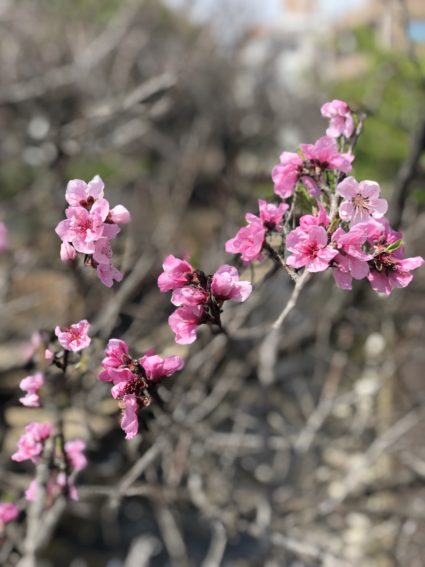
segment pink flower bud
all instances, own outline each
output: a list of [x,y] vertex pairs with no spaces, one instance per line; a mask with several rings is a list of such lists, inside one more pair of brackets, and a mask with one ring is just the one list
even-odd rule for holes
[[70,243],[66,242],[62,242],[60,250],[60,255],[61,261],[65,263],[68,262],[75,260],[77,253],[75,249]]
[[187,261],[178,259],[171,254],[164,259],[163,266],[163,273],[158,278],[158,286],[161,292],[165,292],[183,287],[188,284],[188,276],[193,272],[193,268]]
[[113,223],[120,224],[126,224],[130,222],[131,220],[131,216],[127,208],[122,205],[118,205],[116,206],[110,210],[110,219],[111,219]]
[[229,265],[223,265],[217,270],[213,276],[211,286],[211,290],[216,298],[220,300],[233,300],[239,302],[243,302],[248,298],[252,291],[252,285],[246,281],[239,281],[239,275],[237,269]]

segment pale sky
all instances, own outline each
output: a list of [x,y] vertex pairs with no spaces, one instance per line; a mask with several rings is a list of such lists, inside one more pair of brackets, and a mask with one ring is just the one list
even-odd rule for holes
[[[206,20],[217,14],[220,6],[221,12],[225,11],[230,14],[237,13],[247,24],[271,22],[283,14],[281,0],[174,0],[166,0],[171,5],[180,7],[183,6],[193,6],[192,12],[197,20]],[[350,9],[366,4],[369,0],[319,0],[320,7],[322,14],[330,17],[337,16]]]

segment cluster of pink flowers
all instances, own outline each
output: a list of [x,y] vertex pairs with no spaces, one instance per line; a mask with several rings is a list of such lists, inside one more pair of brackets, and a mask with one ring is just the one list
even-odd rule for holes
[[[78,352],[90,345],[91,339],[88,335],[90,325],[87,320],[83,320],[62,329],[57,325],[55,329],[55,334],[59,343],[65,351]],[[44,385],[44,376],[42,372],[38,372],[21,380],[19,388],[25,392],[25,396],[18,399],[25,407],[40,407],[41,401],[39,391]],[[47,363],[56,365],[60,368],[63,368],[63,352],[56,353],[45,347],[44,354],[44,358]],[[36,351],[41,345],[42,339],[40,334],[36,334],[33,338],[33,347],[31,351],[31,359],[35,349]]]
[[[84,441],[77,439],[65,443],[62,439],[62,434],[55,432],[54,427],[49,423],[32,422],[25,427],[25,431],[18,441],[17,449],[10,458],[14,461],[19,462],[30,460],[36,465],[44,458],[48,459],[49,473],[47,484],[47,499],[46,504],[50,505],[61,493],[72,499],[77,500],[78,495],[74,482],[75,472],[83,470],[87,464]],[[64,350],[53,352],[50,348],[51,335],[47,333],[38,333],[32,337],[31,360],[37,351],[44,349],[44,362],[55,365],[65,371],[70,362],[69,352],[78,352],[89,346],[91,340],[88,334],[90,324],[85,319],[65,328],[56,327],[55,334],[59,343]],[[20,402],[27,407],[39,407],[41,403],[40,390],[45,384],[45,376],[41,371],[36,373],[21,380],[20,387],[25,393],[24,397],[20,398]],[[37,488],[37,483],[34,479],[29,485],[25,493],[26,500],[31,501],[36,498]],[[46,444],[50,442],[48,454],[46,452]]]
[[[77,501],[79,497],[73,479],[73,473],[81,471],[87,466],[87,459],[84,453],[86,446],[84,442],[80,438],[64,443],[64,450],[65,468],[66,472],[58,468],[51,472],[47,485],[47,494],[49,502],[53,502],[58,495],[64,494],[72,500]],[[25,498],[29,501],[34,501],[37,496],[37,480],[32,480],[25,493]]]
[[41,372],[37,372],[35,375],[29,376],[20,381],[20,389],[26,392],[25,396],[19,399],[22,404],[27,407],[40,407],[40,400],[39,391],[44,384],[44,377]]
[[[352,280],[368,279],[374,291],[389,295],[393,289],[406,287],[412,280],[412,271],[424,264],[422,257],[405,258],[401,232],[394,231],[385,217],[389,204],[381,197],[378,183],[346,176],[351,172],[353,159],[352,149],[362,126],[360,118],[344,101],[334,100],[323,105],[320,113],[330,121],[325,135],[312,144],[301,144],[298,153],[283,152],[272,172],[276,202],[258,201],[258,214],[246,213],[246,225],[225,243],[226,252],[241,255],[242,263],[261,261],[266,254],[285,266],[295,280],[299,270],[315,273],[331,269],[337,286],[347,290],[352,289]],[[225,264],[209,275],[191,265],[188,260],[169,255],[164,260],[162,273],[157,277],[160,292],[172,292],[171,301],[176,308],[168,320],[177,344],[191,344],[196,340],[198,327],[203,324],[216,325],[222,332],[221,315],[225,301],[244,302],[252,292],[251,282],[241,281],[236,267]],[[111,240],[120,232],[119,224],[130,223],[130,212],[121,205],[111,208],[104,196],[104,184],[98,175],[88,183],[81,180],[69,181],[66,191],[66,218],[57,225],[56,232],[62,240],[61,259],[65,262],[75,261],[77,254],[83,254],[85,263],[93,267],[102,283],[109,287],[124,277],[112,264]],[[139,429],[139,412],[158,397],[158,385],[184,367],[183,359],[176,355],[161,358],[152,349],[139,358],[132,357],[124,340],[110,338],[101,365],[99,380],[112,383],[111,394],[122,410],[121,426],[127,440],[135,437]],[[49,458],[49,477],[46,488],[49,504],[61,493],[78,500],[74,481],[75,473],[86,468],[85,443],[79,439],[66,442],[50,423],[33,422],[27,425],[11,458],[18,462],[30,460],[36,465],[44,459]],[[50,351],[51,335],[44,343],[44,359],[65,371],[76,354],[90,345],[89,322],[84,319],[66,327],[56,326],[54,333],[62,349],[57,352]],[[41,403],[40,391],[48,377],[38,372],[21,380],[20,388],[26,394],[19,400],[25,407],[39,407]],[[0,507],[0,531],[19,515],[15,504],[1,502]],[[25,493],[27,500],[36,499],[37,483],[33,479]],[[7,246],[6,228],[0,222],[0,251]],[[43,345],[40,334],[31,352]],[[278,246],[269,239],[270,235],[278,235]]]
[[241,228],[235,236],[226,242],[225,247],[227,253],[240,254],[243,262],[248,263],[257,260],[261,260],[263,256],[262,252],[267,234],[275,232],[281,232],[283,229],[282,220],[289,207],[285,202],[278,205],[273,204],[260,199],[258,202],[259,206],[259,216],[249,213],[246,214],[245,218],[248,224],[246,227]]
[[138,432],[138,411],[149,406],[156,391],[163,378],[169,377],[184,367],[184,360],[179,356],[175,355],[162,358],[155,354],[154,350],[150,350],[140,358],[132,358],[129,354],[128,346],[123,340],[115,339],[110,339],[108,343],[102,363],[102,370],[98,376],[101,381],[114,383],[111,392],[113,398],[121,401],[122,414],[121,427],[126,434],[126,439],[132,439]]
[[352,178],[347,178],[337,186],[337,193],[343,196],[345,200],[340,205],[339,210],[342,223],[334,231],[330,230],[330,219],[323,210],[317,216],[305,215],[300,218],[298,227],[289,233],[286,238],[286,249],[292,253],[287,259],[287,264],[296,269],[304,267],[308,272],[319,272],[331,267],[337,287],[352,290],[352,280],[368,279],[374,290],[389,295],[393,289],[407,286],[413,278],[410,271],[421,266],[424,261],[421,257],[404,258],[401,233],[392,230],[383,215],[387,209],[387,200],[378,198],[380,189],[377,183],[366,181],[359,184]]
[[25,427],[25,432],[19,439],[16,452],[11,456],[12,460],[19,462],[27,460],[32,460],[36,465],[39,461],[43,452],[45,442],[53,434],[53,427],[47,423],[43,423],[33,422]]
[[331,171],[347,174],[351,171],[354,157],[350,152],[342,153],[338,151],[338,145],[335,139],[328,136],[323,136],[313,144],[300,144],[300,153],[283,152],[280,157],[280,164],[276,165],[271,173],[274,184],[274,191],[280,198],[285,199],[293,195],[298,182],[302,183],[312,196],[319,198],[321,188],[327,184],[327,173]]
[[326,131],[326,136],[337,138],[344,136],[347,140],[353,135],[355,125],[352,112],[349,106],[346,102],[336,99],[326,103],[321,107],[321,112],[322,116],[330,119],[329,126]]
[[131,219],[129,211],[122,205],[118,205],[111,209],[108,200],[104,198],[104,184],[101,178],[97,175],[88,183],[77,179],[69,181],[66,191],[66,199],[69,205],[66,210],[66,220],[60,221],[55,230],[62,241],[61,250],[61,260],[67,262],[75,260],[77,253],[85,254],[85,264],[94,267],[101,282],[108,287],[112,287],[114,281],[121,281],[123,277],[122,273],[112,264],[112,250],[110,242],[120,231],[119,224],[129,223]]
[[[337,287],[348,290],[352,289],[352,280],[368,279],[375,291],[388,294],[395,288],[408,286],[412,278],[411,271],[423,265],[422,257],[405,258],[401,234],[391,229],[385,215],[388,208],[388,202],[380,196],[380,188],[377,182],[367,180],[358,182],[354,177],[345,177],[350,172],[353,159],[350,142],[355,132],[358,119],[347,104],[339,99],[322,105],[322,115],[330,119],[327,136],[321,138],[314,144],[301,144],[299,153],[283,152],[278,165],[272,171],[275,195],[284,202],[274,204],[259,200],[260,216],[246,214],[247,226],[240,229],[233,239],[228,240],[225,247],[227,252],[241,254],[242,262],[262,261],[265,250],[274,258],[286,249],[285,258],[281,257],[288,267],[296,272],[301,269],[311,272],[320,272],[331,268]],[[273,232],[282,234],[282,241],[279,251],[272,249],[265,237]],[[304,214],[303,205],[300,201],[305,201],[306,196],[313,214]],[[295,219],[298,225],[286,235],[282,229],[292,225]],[[298,191],[304,191],[304,199],[297,200]],[[347,149],[340,152],[339,147]]]
[[411,271],[422,266],[425,261],[421,256],[406,258],[404,254],[404,248],[402,240],[402,233],[392,229],[386,219],[378,221],[369,221],[364,227],[367,232],[367,239],[372,251],[372,257],[368,263],[369,267],[368,279],[372,287],[375,291],[389,295],[394,288],[403,288],[407,286],[413,278]]
[[223,265],[212,275],[206,275],[203,271],[194,269],[188,261],[170,255],[165,258],[163,265],[163,270],[158,279],[158,286],[161,292],[173,291],[171,301],[177,308],[168,319],[170,327],[176,335],[175,340],[177,344],[192,344],[196,339],[197,326],[206,323],[214,324],[221,328],[221,315],[223,303],[227,300],[242,302],[248,298],[252,290],[250,282],[240,281],[238,272],[235,267],[228,265]]
[[[84,454],[85,444],[83,440],[77,439],[64,444],[64,455],[57,454],[57,447],[55,443],[53,447],[54,456],[50,459],[50,473],[48,485],[48,494],[52,498],[58,494],[65,492],[71,499],[78,500],[78,494],[74,485],[71,479],[73,471],[81,471],[87,466],[87,460]],[[43,457],[44,452],[47,441],[54,436],[54,430],[52,424],[46,423],[32,422],[25,427],[25,432],[18,441],[17,450],[11,457],[14,461],[20,462],[30,460],[35,464],[39,463]],[[30,501],[34,500],[36,496],[37,483],[34,479],[30,484],[26,492],[26,499]]]

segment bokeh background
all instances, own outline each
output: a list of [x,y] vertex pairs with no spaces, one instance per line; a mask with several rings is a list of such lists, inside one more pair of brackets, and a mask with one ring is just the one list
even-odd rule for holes
[[[63,507],[41,556],[40,566],[107,567],[169,566],[419,567],[425,564],[425,520],[424,271],[419,271],[410,287],[381,299],[362,281],[349,294],[337,289],[328,273],[315,276],[281,334],[276,363],[271,369],[264,359],[266,330],[290,296],[291,282],[266,263],[246,272],[258,287],[247,304],[227,311],[226,322],[233,339],[204,329],[191,349],[176,346],[166,322],[170,309],[169,298],[159,293],[156,283],[163,256],[189,254],[193,262],[210,273],[229,258],[223,246],[243,222],[244,212],[256,210],[256,199],[273,197],[270,173],[282,150],[294,151],[299,143],[313,143],[327,127],[318,110],[325,101],[340,97],[369,116],[358,146],[353,175],[378,181],[391,205],[391,222],[404,230],[407,256],[424,255],[425,213],[425,3],[421,0],[192,0],[19,0],[0,0],[0,218],[9,228],[9,249],[0,255],[0,386],[1,497],[17,500],[31,479],[32,468],[9,461],[19,435],[28,421],[48,418],[44,411],[18,407],[19,381],[34,368],[30,339],[34,332],[86,318],[93,322],[94,343],[72,380],[64,416],[67,434],[86,437],[90,464],[79,478],[80,501]],[[89,268],[72,271],[59,262],[59,241],[53,229],[63,216],[65,183],[72,178],[90,179],[97,173],[105,180],[108,200],[128,206],[134,219],[115,242],[115,253],[127,278],[112,290],[104,289]],[[105,342],[111,336],[124,338],[138,354],[154,345],[160,354],[180,353],[187,357],[186,370],[160,390],[164,404],[145,411],[142,435],[132,442],[123,441],[116,404],[96,377]],[[10,529],[11,542],[0,550],[0,564],[16,565],[25,529],[24,519]]]

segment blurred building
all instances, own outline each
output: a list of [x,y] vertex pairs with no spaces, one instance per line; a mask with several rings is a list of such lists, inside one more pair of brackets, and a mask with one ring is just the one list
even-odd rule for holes
[[407,50],[410,45],[414,46],[418,53],[425,52],[425,0],[369,0],[360,8],[349,12],[336,22],[333,31],[333,56],[329,70],[331,76],[343,78],[360,75],[368,66],[368,56],[360,49],[357,32],[361,31],[363,37],[368,35],[371,45],[384,50]]
[[280,15],[273,24],[252,26],[245,33],[240,44],[240,57],[242,62],[247,68],[255,69],[256,74],[261,69],[273,74],[274,79],[288,90],[294,93],[306,92],[310,88],[309,73],[313,69],[318,56],[318,39],[323,33],[322,18],[319,8],[319,0],[282,0],[282,9]]

